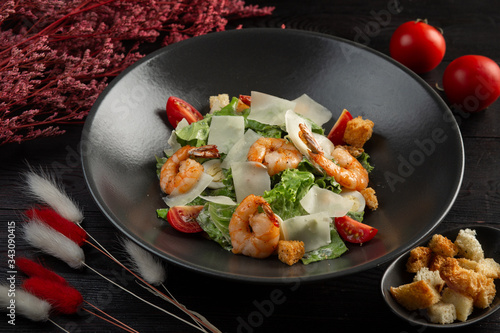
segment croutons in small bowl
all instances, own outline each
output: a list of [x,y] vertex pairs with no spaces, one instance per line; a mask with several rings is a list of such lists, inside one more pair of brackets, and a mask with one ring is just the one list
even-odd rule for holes
[[471,227],[464,227],[451,230],[441,233],[436,233],[395,260],[387,269],[381,280],[381,288],[384,299],[394,313],[414,324],[418,325],[436,327],[454,327],[468,325],[478,321],[494,313],[500,306],[500,299],[497,295],[497,289],[500,285],[500,241],[500,230],[492,227],[478,225]]

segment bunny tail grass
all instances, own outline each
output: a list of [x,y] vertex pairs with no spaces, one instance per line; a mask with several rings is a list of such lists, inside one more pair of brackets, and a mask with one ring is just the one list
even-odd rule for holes
[[28,194],[38,201],[42,202],[50,206],[62,216],[71,221],[78,224],[83,220],[83,214],[75,202],[67,195],[62,186],[62,185],[57,182],[55,176],[41,169],[37,174],[31,167],[30,170],[24,173],[26,184],[26,189]]
[[33,219],[23,225],[23,237],[29,244],[41,250],[46,253],[64,261],[71,267],[76,269],[81,268],[85,259],[84,252],[77,244],[55,230],[36,219]]
[[[14,298],[12,297],[15,301],[15,306],[16,312],[29,319],[33,321],[47,321],[49,317],[51,306],[47,301],[40,299],[33,295],[21,289],[16,289]],[[5,310],[11,303],[11,297],[9,295],[9,287],[5,285],[0,285],[0,307]]]
[[136,244],[132,241],[128,239],[123,238],[121,242],[124,248],[129,255],[134,270],[139,274],[140,274],[145,281],[153,285],[160,286],[165,280],[166,276],[166,272],[164,267],[159,259]]

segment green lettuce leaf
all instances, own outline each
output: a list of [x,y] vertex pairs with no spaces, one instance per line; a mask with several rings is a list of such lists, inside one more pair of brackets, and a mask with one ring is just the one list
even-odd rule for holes
[[219,116],[241,116],[241,114],[236,111],[236,108],[238,104],[238,98],[234,97],[233,97],[230,103],[219,110],[214,111],[212,115]]
[[334,177],[329,176],[325,173],[318,170],[308,159],[304,158],[298,165],[298,169],[302,171],[307,171],[311,173],[315,176],[315,182],[320,188],[327,189],[336,193],[340,193],[342,189],[340,184],[336,181]]
[[203,119],[193,123],[175,132],[177,137],[177,140],[182,146],[189,145],[198,147],[207,144],[209,133],[211,119],[212,115],[208,115]]
[[338,233],[332,225],[330,232],[331,232],[331,242],[315,250],[307,252],[303,257],[301,261],[306,265],[310,263],[328,259],[332,259],[340,257],[344,253],[348,250],[348,249],[343,241],[340,237]]
[[306,215],[307,213],[300,204],[300,201],[305,195],[314,183],[314,175],[307,171],[301,171],[297,169],[287,169],[281,173],[281,178],[280,182],[276,184],[272,190],[266,192],[263,196],[265,200],[269,203],[274,213],[281,217],[283,220],[300,215]]
[[358,155],[357,159],[368,172],[369,174],[374,168],[369,162],[370,155],[365,152],[364,152],[359,156]]
[[206,232],[211,239],[216,242],[222,247],[227,250],[231,250],[232,248],[229,233],[229,223],[234,212],[237,206],[231,206],[213,203],[214,202],[206,202],[203,209],[198,216],[197,220],[202,229]]
[[156,212],[158,217],[162,219],[167,220],[167,214],[169,210],[169,208],[160,208],[162,209],[157,209]]

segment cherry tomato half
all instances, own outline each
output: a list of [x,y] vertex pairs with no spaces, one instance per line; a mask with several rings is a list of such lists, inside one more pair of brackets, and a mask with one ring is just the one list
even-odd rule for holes
[[448,99],[451,103],[462,107],[463,111],[468,112],[475,112],[483,110],[493,103],[500,95],[500,68],[497,63],[489,58],[478,55],[467,55],[458,58],[451,62],[445,70],[443,77],[443,88]]
[[425,73],[437,67],[444,57],[446,46],[445,40],[440,31],[424,22],[418,20],[404,23],[397,28],[393,34],[390,41],[390,53],[392,58],[404,65],[418,74]]
[[370,240],[377,234],[378,230],[375,228],[357,221],[347,216],[342,217],[335,217],[335,225],[338,232],[341,237],[346,241],[353,243],[364,243]]
[[251,96],[247,95],[239,95],[239,100],[243,103],[249,106],[251,106]]
[[353,119],[353,117],[345,108],[332,128],[327,137],[335,145],[341,145],[345,144],[344,140],[343,139],[344,135],[347,125],[348,122]]
[[199,214],[204,206],[176,206],[171,208],[170,208],[167,214],[167,219],[170,225],[175,229],[182,232],[187,233],[194,233],[201,232],[203,229],[199,225],[196,219]]
[[167,117],[171,125],[175,128],[180,121],[184,118],[188,121],[189,125],[190,124],[199,120],[204,119],[201,113],[188,103],[181,99],[173,96],[172,96],[167,100],[166,109]]

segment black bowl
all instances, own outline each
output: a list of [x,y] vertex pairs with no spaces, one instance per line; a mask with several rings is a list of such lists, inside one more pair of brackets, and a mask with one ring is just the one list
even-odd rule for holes
[[[358,44],[322,34],[284,29],[249,29],[214,33],[180,42],[164,48],[139,61],[113,80],[96,102],[87,119],[81,143],[83,169],[88,186],[99,207],[107,217],[122,233],[150,251],[173,263],[213,276],[255,282],[312,281],[354,273],[376,266],[401,254],[431,232],[445,216],[456,198],[462,179],[464,167],[464,152],[460,133],[453,115],[445,103],[419,76],[382,54]],[[179,233],[157,218],[154,210],[164,206],[155,173],[155,155],[161,155],[172,129],[166,120],[165,103],[169,96],[178,96],[203,112],[208,111],[208,96],[224,93],[234,96],[249,94],[253,90],[292,100],[305,93],[332,111],[333,119],[324,126],[328,131],[345,107],[355,116],[360,115],[375,122],[374,135],[365,147],[375,168],[371,176],[371,186],[377,191],[380,204],[378,211],[366,213],[365,222],[379,229],[378,235],[367,244],[349,246],[349,251],[339,259],[289,267],[274,258],[263,260],[234,255],[202,237]]]
[[[414,274],[406,272],[406,265],[409,255],[408,251],[395,260],[386,270],[381,281],[381,289],[384,299],[394,313],[410,322],[414,325],[444,328],[449,328],[465,326],[476,322],[483,319],[498,310],[500,306],[500,298],[496,295],[491,306],[485,309],[479,309],[475,309],[465,322],[458,321],[448,324],[438,324],[432,323],[425,317],[425,311],[409,311],[395,301],[389,291],[390,287],[397,287],[403,284],[412,282]],[[486,258],[493,258],[496,262],[500,262],[500,244],[498,240],[500,239],[500,230],[491,227],[477,225],[479,226],[469,226],[468,228],[477,231],[476,237],[482,246]],[[454,242],[460,230],[466,227],[448,230],[440,233]],[[429,238],[415,246],[421,245],[425,246],[429,242]]]

